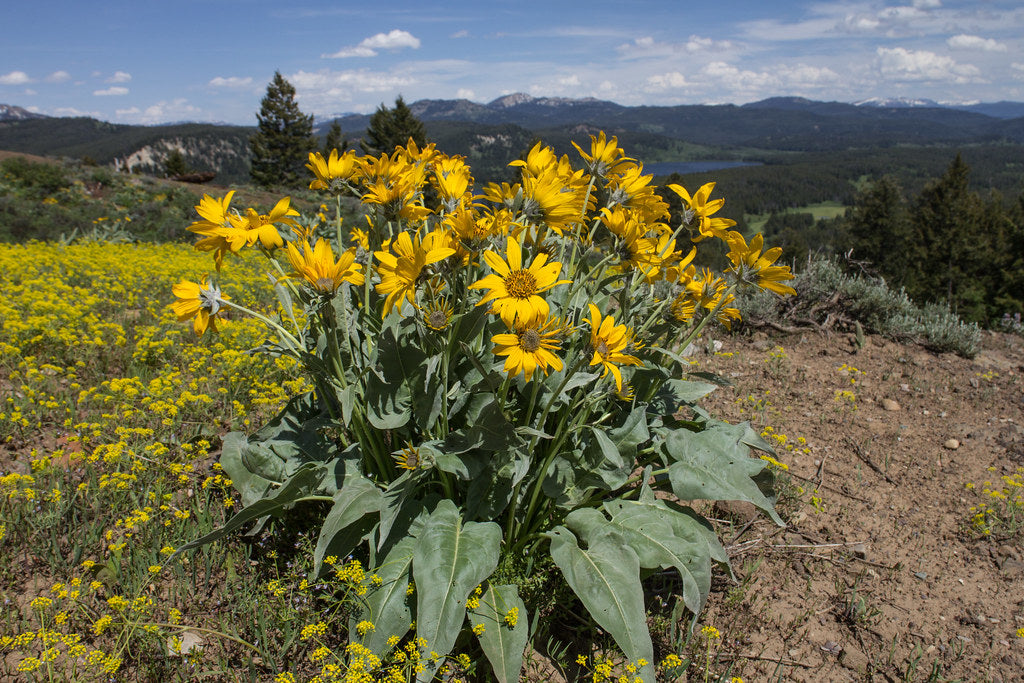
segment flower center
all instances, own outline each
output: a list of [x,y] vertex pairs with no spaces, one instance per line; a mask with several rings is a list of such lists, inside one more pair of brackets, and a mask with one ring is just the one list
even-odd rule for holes
[[539,349],[541,345],[541,337],[538,331],[533,328],[529,328],[519,334],[520,347],[525,351],[529,353],[532,353]]
[[324,292],[330,292],[334,290],[335,284],[333,278],[323,277],[319,277],[314,284],[314,285],[319,291]]
[[537,290],[537,284],[535,276],[528,270],[524,269],[520,269],[509,274],[505,281],[505,285],[509,295],[513,298],[522,299],[526,299],[534,295]]
[[444,311],[439,309],[431,310],[427,317],[427,325],[433,329],[439,330],[445,327],[448,321],[448,317]]
[[602,356],[606,356],[609,352],[609,348],[605,340],[601,339],[596,348],[596,352]]

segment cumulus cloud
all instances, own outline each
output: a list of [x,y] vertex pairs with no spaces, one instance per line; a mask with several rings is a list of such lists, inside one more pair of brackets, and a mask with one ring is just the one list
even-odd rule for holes
[[959,64],[949,57],[923,50],[915,51],[899,47],[890,49],[879,47],[876,52],[878,68],[885,77],[905,81],[948,81],[958,83],[963,83],[980,79],[980,71],[977,67],[967,64]]
[[47,76],[45,80],[50,83],[59,83],[68,81],[71,77],[69,73],[63,70],[59,70]]
[[677,71],[673,71],[662,74],[657,74],[649,76],[646,80],[647,89],[653,91],[658,91],[683,88],[690,85],[683,74]]
[[321,55],[325,58],[373,57],[377,55],[379,50],[397,50],[405,48],[418,49],[422,42],[407,31],[395,29],[387,33],[379,33],[365,39],[355,46],[346,47],[334,53]]
[[99,118],[103,115],[97,111],[86,111],[71,107],[59,107],[48,112],[55,117],[88,117]]
[[114,75],[105,80],[109,83],[125,83],[131,81],[132,77],[129,73],[122,71],[116,71]]
[[245,88],[250,87],[253,83],[253,79],[250,77],[216,77],[210,80],[208,85],[212,87],[225,88]]
[[941,7],[941,0],[914,0],[912,4],[915,8],[924,9],[933,9]]
[[1,76],[0,77],[0,85],[21,85],[31,83],[32,79],[23,71],[13,71]]
[[195,119],[202,113],[201,109],[192,105],[184,98],[179,98],[169,101],[161,101],[141,110],[137,107],[116,110],[116,115],[120,119],[143,124],[153,124]]
[[1007,45],[992,39],[987,39],[974,35],[960,34],[951,37],[946,41],[948,46],[953,49],[976,50],[992,52],[1007,52]]
[[1016,73],[1011,74],[1015,80],[1024,80],[1024,63],[1019,63],[1015,62],[1011,63],[1011,67]]
[[130,92],[128,88],[120,86],[111,86],[113,87],[94,91],[92,95],[99,96],[121,96],[126,95]]
[[665,57],[675,55],[702,53],[729,50],[734,46],[730,41],[717,41],[710,38],[692,35],[685,42],[673,43],[655,41],[652,37],[647,36],[636,39],[632,42],[617,46],[616,50],[626,59],[651,58]]
[[475,97],[475,92],[471,89],[463,88],[459,88],[456,93],[456,98],[461,99],[473,100]]
[[294,85],[303,109],[319,115],[338,112],[341,104],[357,102],[357,95],[364,94],[392,93],[419,83],[418,79],[405,75],[365,70],[334,71],[325,69],[314,72],[300,71],[288,77],[289,82]]

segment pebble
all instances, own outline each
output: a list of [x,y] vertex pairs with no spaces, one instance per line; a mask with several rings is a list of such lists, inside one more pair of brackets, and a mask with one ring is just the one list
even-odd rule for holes
[[886,398],[881,401],[883,409],[887,411],[899,411],[901,408],[898,402],[894,400]]
[[960,443],[956,438],[951,438],[946,440],[943,445],[945,449],[951,450],[955,450],[960,447]]

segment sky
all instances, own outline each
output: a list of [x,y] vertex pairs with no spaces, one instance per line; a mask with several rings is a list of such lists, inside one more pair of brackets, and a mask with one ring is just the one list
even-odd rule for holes
[[431,2],[420,0],[325,1],[209,0],[166,3],[149,0],[4,2],[4,35],[0,45],[0,102],[53,116],[92,116],[110,122],[152,124],[187,120],[255,125],[259,103],[276,70],[295,85],[300,108],[322,120],[348,112],[368,113],[402,95],[406,101],[465,98],[481,104],[517,91],[539,97],[598,98],[626,105],[741,104],[776,96],[798,96],[816,100],[854,102],[875,97],[927,98],[944,103],[1024,101],[1024,4],[1019,0],[856,0],[824,3],[804,0],[659,0],[542,0]]

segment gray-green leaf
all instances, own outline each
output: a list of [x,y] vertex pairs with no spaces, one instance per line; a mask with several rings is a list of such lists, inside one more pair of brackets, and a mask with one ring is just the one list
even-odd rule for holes
[[632,664],[644,658],[648,664],[638,670],[645,681],[654,683],[653,646],[647,626],[643,592],[639,574],[640,564],[637,555],[619,533],[609,530],[596,537],[586,550],[580,548],[574,535],[563,526],[557,526],[547,534],[551,539],[550,555],[571,588],[598,624],[611,635]]
[[[443,658],[451,651],[465,618],[467,599],[472,590],[492,573],[498,563],[501,537],[501,528],[493,522],[463,522],[460,512],[450,500],[444,498],[426,519],[417,534],[413,562],[413,575],[416,583],[417,605],[416,616],[417,636],[427,639],[427,651],[435,651]],[[429,681],[440,664],[440,660],[419,673],[418,681]]]
[[[477,637],[499,683],[518,683],[522,666],[523,655],[529,636],[528,619],[525,606],[514,585],[489,585],[477,608],[470,611],[468,617],[472,626],[482,626],[484,631]],[[515,626],[511,627],[505,622],[505,617],[513,607],[518,613]]]

